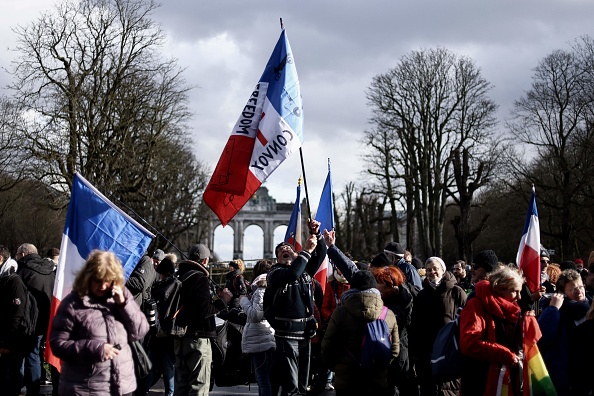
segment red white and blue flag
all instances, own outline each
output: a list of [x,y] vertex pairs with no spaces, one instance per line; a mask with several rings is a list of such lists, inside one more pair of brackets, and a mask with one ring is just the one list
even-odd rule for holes
[[527,285],[531,292],[537,291],[540,287],[541,282],[540,251],[540,232],[538,215],[536,203],[536,196],[534,187],[529,205],[521,240],[516,260],[517,264],[525,276]]
[[303,109],[300,88],[292,52],[284,28],[260,79],[243,109],[226,145],[204,194],[204,202],[215,212],[224,227],[234,217],[267,178],[281,163],[301,146],[303,141]]
[[[319,204],[316,213],[316,220],[320,222],[320,230],[322,233],[324,229],[331,231],[335,229],[335,224],[333,202],[332,181],[331,174],[330,161],[328,158],[328,172],[322,192]],[[314,277],[322,286],[322,290],[325,291],[326,282],[327,282],[328,265],[329,261],[328,256],[326,256],[323,262],[318,269],[314,276]]]
[[[63,298],[70,293],[77,272],[81,269],[92,250],[97,249],[113,252],[123,264],[124,274],[127,280],[155,236],[143,227],[110,201],[85,179],[80,174],[74,174],[72,190],[62,239],[50,312],[50,319],[48,329],[48,340],[52,320]],[[60,360],[54,356],[48,342],[45,351],[45,356],[48,363],[60,369],[61,365]]]
[[286,232],[285,236],[284,241],[294,247],[294,251],[298,252],[302,250],[302,222],[301,201],[300,197],[301,189],[301,178],[299,178],[295,203],[292,212]]

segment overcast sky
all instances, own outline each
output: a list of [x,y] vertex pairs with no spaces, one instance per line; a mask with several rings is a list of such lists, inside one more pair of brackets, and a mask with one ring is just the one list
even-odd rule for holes
[[[280,33],[279,18],[283,18],[300,81],[304,106],[304,140],[303,151],[312,211],[316,210],[326,173],[327,158],[331,158],[334,193],[339,194],[347,182],[360,180],[365,161],[360,157],[362,132],[368,127],[369,109],[364,95],[372,77],[395,67],[401,57],[413,50],[440,46],[472,58],[482,70],[484,77],[494,85],[491,96],[499,105],[500,127],[503,134],[503,123],[514,102],[529,88],[533,69],[542,58],[556,49],[568,49],[570,43],[582,35],[594,36],[594,0],[495,0],[487,1],[465,0],[388,0],[254,1],[227,0],[209,1],[165,0],[153,17],[161,23],[167,38],[163,55],[177,58],[189,84],[196,87],[192,92],[190,106],[194,113],[191,125],[196,156],[214,169],[233,126],[261,74]],[[30,22],[52,6],[48,0],[4,1],[0,19],[0,65],[6,68],[14,55],[8,50],[16,38],[10,27]],[[296,181],[301,173],[299,157],[295,155],[284,162],[265,183],[276,202],[294,202]],[[246,238],[246,257],[261,256],[261,231],[250,230]],[[219,244],[225,237],[220,238],[217,251],[225,258],[231,258],[230,242]],[[2,87],[10,80],[3,69],[0,75]]]

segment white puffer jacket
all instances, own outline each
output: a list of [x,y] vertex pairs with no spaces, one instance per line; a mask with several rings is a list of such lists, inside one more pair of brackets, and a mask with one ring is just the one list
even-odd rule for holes
[[240,304],[247,317],[247,322],[243,330],[242,341],[242,353],[253,353],[262,352],[270,349],[274,349],[276,345],[274,335],[274,330],[264,317],[263,306],[263,301],[266,284],[266,274],[262,274],[255,278],[252,284],[253,293],[251,297],[242,296],[240,300]]

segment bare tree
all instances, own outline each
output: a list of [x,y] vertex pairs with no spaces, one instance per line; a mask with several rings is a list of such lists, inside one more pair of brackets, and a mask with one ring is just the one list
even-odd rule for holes
[[592,125],[594,105],[594,80],[590,69],[592,53],[591,39],[584,38],[582,42],[578,41],[572,51],[556,50],[542,59],[534,70],[532,86],[523,97],[516,101],[508,127],[517,142],[527,145],[531,150],[531,160],[519,161],[510,164],[517,179],[522,179],[534,185],[537,192],[542,235],[560,242],[558,251],[559,257],[573,258],[575,233],[584,227],[579,215],[587,185],[592,184],[592,155],[591,144],[594,140],[594,129]]
[[[405,199],[407,216],[413,216],[420,247],[424,256],[442,255],[442,235],[447,197],[456,193],[453,170],[454,151],[466,149],[471,154],[491,136],[496,105],[487,95],[492,85],[482,77],[480,70],[470,59],[456,55],[443,48],[412,51],[401,59],[397,67],[384,74],[374,77],[367,93],[368,102],[372,109],[371,123],[376,126],[375,133],[366,133],[366,142],[370,148],[366,158],[377,156],[377,161],[385,161],[388,171],[382,173],[383,180],[397,179],[402,187],[399,192]],[[383,152],[376,150],[377,145],[371,145],[373,141],[390,143]],[[413,235],[408,221],[407,239]],[[413,244],[407,240],[408,246]]]
[[[187,121],[191,115],[188,109],[188,87],[175,60],[161,58],[159,52],[164,36],[151,15],[157,6],[152,0],[66,0],[27,26],[18,27],[17,59],[13,63],[14,82],[11,87],[18,102],[29,115],[28,123],[21,131],[28,140],[30,151],[27,163],[37,179],[61,191],[68,191],[75,172],[79,172],[108,196],[125,204],[138,214],[157,224],[164,232],[174,236],[196,224],[199,206],[195,204],[203,186],[204,166],[195,160],[189,149]],[[157,214],[157,210],[169,212]]]

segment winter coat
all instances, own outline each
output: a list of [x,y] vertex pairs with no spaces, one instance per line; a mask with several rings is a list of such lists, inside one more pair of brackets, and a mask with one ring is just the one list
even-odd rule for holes
[[143,256],[126,282],[126,286],[130,291],[134,297],[135,302],[142,308],[144,302],[148,300],[152,296],[150,295],[152,285],[159,279],[158,274],[155,269],[152,259],[148,256]]
[[[377,394],[388,389],[387,368],[382,370],[376,369],[363,370],[360,366],[361,347],[365,328],[365,324],[379,318],[384,304],[377,289],[370,289],[360,292],[352,288],[344,297],[343,303],[336,309],[332,315],[322,342],[322,357],[330,369],[336,372],[334,385],[337,391],[350,392],[349,394]],[[399,351],[399,334],[394,313],[389,309],[385,319],[392,336],[392,357],[397,358]]]
[[54,264],[52,260],[45,260],[36,254],[29,254],[18,261],[18,268],[17,273],[22,277],[23,281],[36,300],[39,312],[37,321],[35,335],[45,335],[48,328],[51,302],[52,298],[55,279]]
[[[129,343],[140,339],[149,331],[149,325],[144,315],[134,300],[130,291],[124,288],[125,303],[121,306],[116,304],[113,298],[99,298],[89,294],[81,297],[74,290],[62,301],[53,320],[49,340],[53,353],[63,361],[59,384],[59,395],[89,395],[98,396],[121,395],[133,392],[136,388],[134,365]],[[122,346],[120,352],[114,359],[104,360],[104,347],[106,343]]]
[[26,298],[26,286],[20,277],[16,274],[8,272],[0,275],[0,310],[2,317],[0,324],[0,348],[11,350],[24,346],[24,335],[21,334],[20,325],[26,312],[24,302]]
[[253,353],[262,352],[270,349],[274,349],[276,345],[274,335],[274,330],[264,317],[263,306],[263,300],[266,287],[266,274],[262,274],[255,278],[252,284],[253,293],[250,299],[246,295],[242,296],[239,302],[243,310],[247,316],[247,323],[243,329],[242,340],[241,344],[243,353]]
[[457,309],[465,305],[467,298],[466,292],[456,285],[456,280],[453,274],[446,271],[443,276],[439,285],[434,287],[426,278],[423,289],[418,293],[413,305],[411,324],[409,333],[410,357],[415,361],[422,392],[434,392],[441,395],[459,395],[460,381],[436,382],[432,380],[430,361],[434,341],[440,329],[456,317]]
[[594,320],[590,319],[579,325],[570,341],[570,352],[579,352],[574,354],[570,360],[570,378],[572,385],[571,391],[573,395],[579,396],[590,395],[594,394],[594,382],[591,377],[594,372],[594,343],[591,339],[594,332]]
[[[267,276],[268,288],[266,294],[270,293],[274,296],[272,300],[272,306],[266,316],[268,321],[275,330],[275,337],[302,340],[309,339],[316,334],[310,330],[315,329],[313,290],[311,273],[315,273],[321,261],[319,261],[320,255],[312,255],[302,250],[290,265],[278,264],[273,265]],[[316,252],[320,246],[324,245],[323,255],[326,251],[323,239],[317,243]]]
[[[513,357],[522,349],[522,330],[521,309],[517,302],[510,302],[493,293],[488,279],[477,283],[475,289],[475,297],[469,300],[461,313],[460,324],[460,341],[462,353],[468,357],[466,362],[462,379],[462,395],[494,395],[497,386],[493,384],[503,363],[512,370],[514,377],[521,376],[518,366],[513,367]],[[509,394],[519,396],[519,385],[513,381]]]
[[225,287],[231,292],[233,296],[231,300],[228,304],[229,308],[240,308],[239,300],[242,295],[246,295],[248,291],[245,282],[244,276],[241,271],[237,269],[229,272],[225,275],[226,281]]
[[458,308],[465,305],[467,297],[465,291],[456,285],[456,279],[450,272],[446,272],[437,287],[432,286],[426,278],[424,283],[424,287],[419,293],[414,302],[412,313],[410,338],[412,353],[420,359],[429,359],[432,351],[433,342],[441,328],[455,318]]
[[570,348],[570,340],[574,339],[576,327],[584,321],[587,312],[589,308],[589,304],[587,300],[581,302],[569,300],[565,298],[560,310],[553,306],[546,307],[542,312],[538,320],[541,330],[542,336],[538,343],[540,351],[547,368],[552,381],[559,396],[574,394],[571,392],[570,371],[570,365],[573,360],[573,354],[575,351]]
[[335,279],[330,281],[327,281],[323,297],[323,300],[321,308],[321,316],[323,323],[327,323],[329,320],[332,314],[339,304],[340,298],[344,292],[350,289],[350,284],[346,283],[341,283]]
[[[177,275],[183,283],[181,294],[181,300],[183,307],[178,316],[178,321],[180,325],[188,325],[185,337],[200,338],[212,338],[216,337],[215,315],[222,310],[226,308],[225,302],[221,299],[216,299],[214,302],[211,294],[209,274],[205,267],[199,263],[189,260],[184,260],[179,263]],[[191,271],[196,273],[190,276]]]

